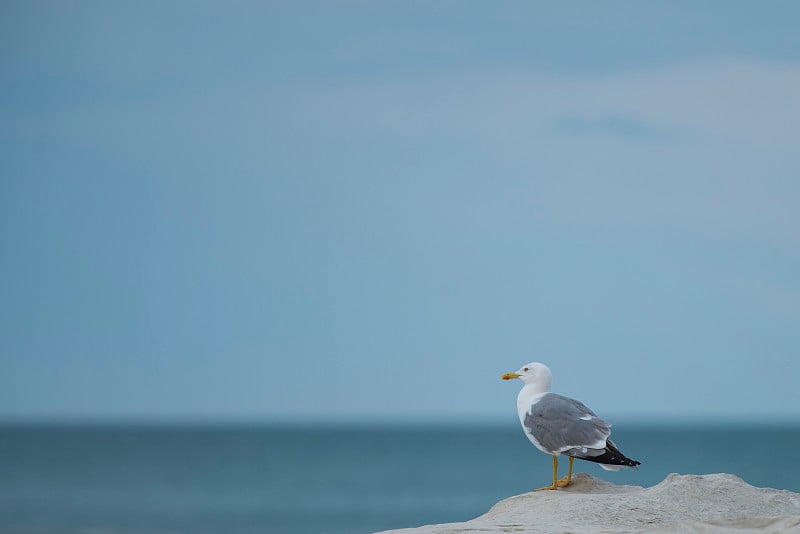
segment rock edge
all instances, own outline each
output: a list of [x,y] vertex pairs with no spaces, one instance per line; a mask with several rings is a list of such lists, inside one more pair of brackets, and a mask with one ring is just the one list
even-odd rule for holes
[[500,501],[486,513],[469,521],[387,531],[381,534],[410,534],[525,533],[534,534],[574,533],[596,534],[605,533],[669,533],[684,532],[700,534],[739,533],[785,533],[800,534],[800,494],[789,491],[751,486],[733,474],[688,475],[670,474],[660,483],[651,487],[617,485],[582,473],[574,475],[572,486],[555,491],[529,492]]

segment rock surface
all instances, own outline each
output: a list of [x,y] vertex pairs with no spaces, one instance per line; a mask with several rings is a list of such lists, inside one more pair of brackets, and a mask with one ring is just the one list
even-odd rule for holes
[[581,473],[574,476],[571,486],[555,491],[531,492],[500,501],[485,514],[469,521],[389,531],[393,534],[529,533],[533,534],[552,533],[697,533],[785,533],[800,534],[800,493],[750,486],[741,479],[731,474],[687,475],[672,474],[659,484],[649,488],[616,485]]

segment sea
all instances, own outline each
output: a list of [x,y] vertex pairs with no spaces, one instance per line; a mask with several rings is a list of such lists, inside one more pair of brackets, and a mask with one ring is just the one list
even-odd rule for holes
[[[159,534],[362,533],[471,519],[487,511],[497,501],[551,483],[552,460],[534,448],[516,426],[426,423],[386,425],[363,424],[304,426],[253,424],[54,424],[0,423],[0,532],[22,534]],[[800,491],[800,425],[724,424],[664,425],[620,424],[614,427],[614,441],[626,455],[643,463],[639,468],[610,473],[589,462],[576,462],[576,470],[620,484],[655,485],[671,473],[700,474],[723,472],[736,474],[752,485]]]

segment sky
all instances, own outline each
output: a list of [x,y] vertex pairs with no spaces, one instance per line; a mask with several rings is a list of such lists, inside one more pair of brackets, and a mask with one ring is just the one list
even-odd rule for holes
[[793,2],[459,2],[446,1],[195,2],[5,1],[0,7],[0,418],[31,419],[193,419],[297,422],[441,420],[515,422],[518,384],[500,381],[501,374],[538,360],[552,367],[555,391],[578,398],[610,420],[800,420],[800,31],[800,4]]

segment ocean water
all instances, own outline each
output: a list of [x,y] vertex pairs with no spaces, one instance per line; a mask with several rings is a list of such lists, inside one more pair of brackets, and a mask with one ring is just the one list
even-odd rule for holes
[[[314,428],[93,425],[7,425],[0,426],[0,532],[27,534],[137,534],[356,533],[470,519],[486,511],[498,500],[550,483],[552,469],[550,458],[534,449],[517,427],[444,427],[432,425],[384,427],[359,426]],[[649,486],[658,483],[669,473],[697,474],[721,472],[735,473],[751,484],[800,491],[799,426],[655,427],[622,425],[613,432],[616,444],[629,456],[642,462],[640,469],[609,473],[588,462],[576,462],[576,469],[618,483]]]

